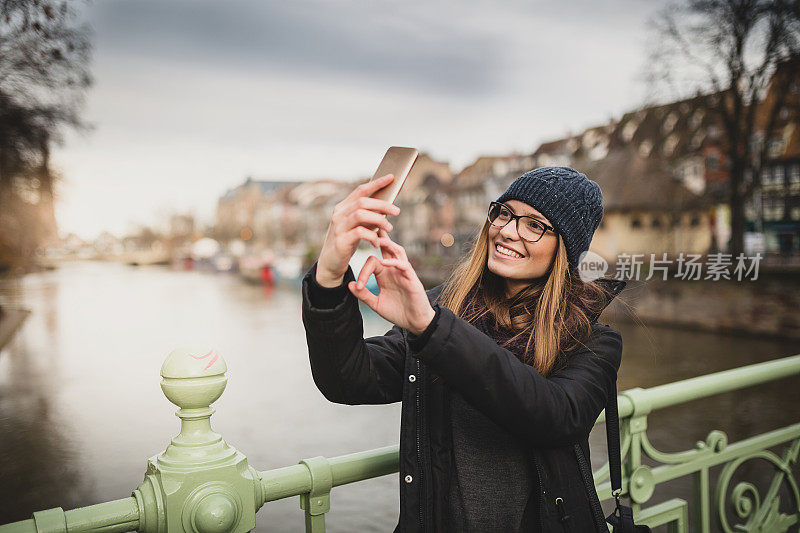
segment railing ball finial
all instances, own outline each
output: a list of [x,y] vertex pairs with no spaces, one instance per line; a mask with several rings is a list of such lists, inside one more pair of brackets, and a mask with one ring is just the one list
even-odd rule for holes
[[182,409],[200,409],[207,408],[220,397],[225,388],[227,381],[227,366],[221,355],[213,348],[205,349],[200,349],[188,347],[182,347],[174,350],[168,355],[161,368],[161,387],[168,400]]

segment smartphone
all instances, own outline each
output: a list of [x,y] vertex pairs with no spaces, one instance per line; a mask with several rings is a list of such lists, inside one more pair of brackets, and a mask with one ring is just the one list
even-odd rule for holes
[[394,203],[403,185],[419,154],[418,150],[413,148],[392,146],[388,149],[383,158],[371,181],[388,174],[393,174],[395,178],[391,184],[372,194],[372,197],[388,201]]

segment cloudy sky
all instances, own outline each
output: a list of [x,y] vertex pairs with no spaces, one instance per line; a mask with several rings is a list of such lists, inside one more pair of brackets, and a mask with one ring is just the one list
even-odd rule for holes
[[94,30],[94,86],[88,95],[85,118],[95,126],[89,133],[69,134],[53,161],[63,176],[57,213],[61,230],[90,238],[105,229],[120,234],[139,224],[158,224],[170,211],[190,211],[210,223],[218,196],[251,175],[257,178],[348,179],[372,174],[388,145],[414,146],[460,169],[479,155],[533,150],[539,143],[605,121],[644,103],[651,93],[642,75],[652,37],[646,23],[663,5],[652,0],[580,1],[349,1],[234,1],[102,0],[86,5],[84,15]]

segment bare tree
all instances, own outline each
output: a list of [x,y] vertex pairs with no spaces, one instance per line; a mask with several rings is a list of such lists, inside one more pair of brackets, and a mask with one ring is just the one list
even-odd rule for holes
[[[715,114],[722,129],[728,162],[729,179],[728,200],[731,212],[732,239],[730,250],[735,256],[744,251],[745,203],[759,185],[762,166],[767,162],[769,141],[775,134],[782,109],[786,109],[790,86],[800,80],[800,2],[796,0],[690,0],[666,7],[653,22],[659,40],[650,60],[651,78],[657,85],[670,87],[673,93],[705,94],[707,109]],[[799,116],[794,109],[794,121]],[[768,90],[771,98],[765,98]]]
[[0,0],[0,212],[0,262],[16,256],[29,256],[42,240],[42,225],[55,226],[52,217],[53,188],[55,179],[49,160],[52,143],[60,140],[63,127],[83,127],[79,114],[86,88],[92,83],[88,68],[91,48],[88,28],[78,22],[77,15],[69,2],[49,0]]

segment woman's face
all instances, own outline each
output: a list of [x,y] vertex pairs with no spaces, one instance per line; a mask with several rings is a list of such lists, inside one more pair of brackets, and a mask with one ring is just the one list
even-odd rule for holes
[[[546,231],[538,242],[529,242],[521,239],[517,232],[517,224],[512,220],[506,226],[499,228],[493,225],[489,225],[489,232],[488,269],[495,274],[506,279],[507,291],[510,296],[514,294],[529,284],[533,279],[538,278],[546,274],[554,258],[558,243],[558,238],[552,231]],[[533,216],[551,227],[550,221],[534,208],[523,202],[515,200],[503,202],[517,215]],[[506,249],[500,252],[498,245]],[[507,254],[508,250],[516,253]]]

